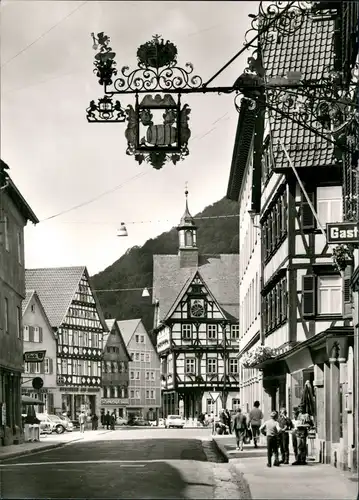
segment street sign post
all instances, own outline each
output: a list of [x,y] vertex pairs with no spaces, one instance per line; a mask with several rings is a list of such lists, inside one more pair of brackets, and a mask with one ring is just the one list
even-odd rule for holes
[[210,392],[210,394],[209,392],[210,396],[215,404],[215,402],[216,402],[220,395],[220,393],[218,392]]
[[359,222],[344,222],[342,223],[326,223],[327,240],[328,244],[344,244],[342,243],[351,244],[359,244]]
[[43,362],[45,358],[46,350],[43,350],[39,351],[32,351],[24,352],[23,357],[24,361],[28,363],[34,363]]

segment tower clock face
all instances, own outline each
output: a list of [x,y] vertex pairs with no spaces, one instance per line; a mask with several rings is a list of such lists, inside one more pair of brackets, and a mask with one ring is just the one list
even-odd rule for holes
[[192,300],[191,302],[191,306],[190,310],[191,312],[191,316],[196,317],[203,317],[205,314],[204,300]]

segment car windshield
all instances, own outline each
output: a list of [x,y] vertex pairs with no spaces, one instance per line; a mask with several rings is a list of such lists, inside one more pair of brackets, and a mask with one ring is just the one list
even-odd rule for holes
[[181,419],[181,416],[177,415],[169,415],[169,417],[167,418],[172,419]]
[[36,416],[38,420],[47,420],[47,416],[43,414],[37,414]]

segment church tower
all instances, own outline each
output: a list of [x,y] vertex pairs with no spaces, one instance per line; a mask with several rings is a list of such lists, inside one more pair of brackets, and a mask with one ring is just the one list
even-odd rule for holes
[[197,267],[198,265],[197,231],[197,228],[195,224],[194,220],[189,211],[188,206],[188,192],[187,188],[185,192],[186,200],[185,211],[183,215],[177,228],[179,236],[179,250],[178,254],[180,258],[180,267]]

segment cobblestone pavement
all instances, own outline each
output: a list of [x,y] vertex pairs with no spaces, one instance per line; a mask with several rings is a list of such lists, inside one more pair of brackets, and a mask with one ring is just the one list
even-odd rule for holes
[[212,443],[209,430],[186,429],[182,430],[170,430],[133,429],[126,431],[118,430],[103,434],[87,432],[80,441],[65,444],[61,447],[46,451],[39,451],[30,455],[4,460],[0,463],[1,487],[1,496],[7,498],[142,498],[208,499],[221,498],[233,499],[249,498],[240,496],[240,489],[235,476]]

